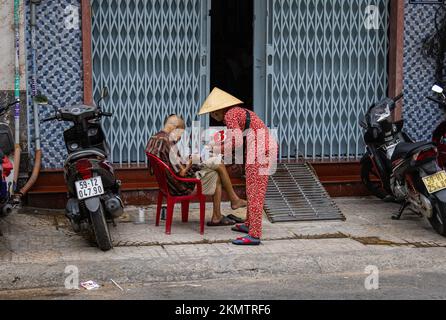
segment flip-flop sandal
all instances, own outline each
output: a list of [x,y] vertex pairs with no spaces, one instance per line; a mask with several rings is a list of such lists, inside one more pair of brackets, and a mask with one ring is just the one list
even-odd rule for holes
[[237,223],[241,224],[245,222],[245,220],[236,216],[232,214],[231,214],[226,217],[236,222]]
[[232,231],[243,233],[244,233],[248,234],[249,232],[249,227],[244,224],[239,224],[235,225],[232,229]]
[[221,222],[215,223],[211,221],[207,223],[207,226],[210,227],[216,227],[231,226],[235,225],[235,222],[227,217],[225,216],[224,215],[220,221]]
[[257,246],[261,244],[261,243],[260,239],[254,238],[248,235],[249,236],[242,237],[237,239],[232,242],[234,245],[245,246]]
[[236,209],[235,210],[232,206],[231,204],[231,208],[233,211],[246,208],[248,207],[248,206],[247,202],[246,205],[240,206],[240,207]]

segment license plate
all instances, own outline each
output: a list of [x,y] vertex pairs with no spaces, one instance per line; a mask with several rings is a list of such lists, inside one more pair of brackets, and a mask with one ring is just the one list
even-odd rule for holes
[[442,171],[433,175],[423,178],[423,181],[429,193],[432,194],[440,191],[446,189],[446,171]]
[[81,200],[86,199],[104,194],[104,188],[103,186],[101,177],[96,177],[89,179],[75,182],[75,183],[77,194],[78,199]]

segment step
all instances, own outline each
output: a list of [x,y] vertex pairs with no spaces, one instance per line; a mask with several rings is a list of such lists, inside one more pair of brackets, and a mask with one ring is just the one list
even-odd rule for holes
[[[360,166],[359,162],[338,161],[339,162],[311,162],[311,166],[316,173],[328,193],[333,197],[358,196],[367,196],[369,193],[362,183],[359,174],[360,170]],[[122,182],[121,190],[127,204],[152,204],[156,199],[158,187],[154,177],[150,175],[149,170],[144,166],[119,166],[114,169],[118,179]],[[48,206],[48,202],[54,207],[63,208],[66,201],[66,188],[62,169],[41,170],[42,171],[35,185],[30,191],[27,198],[29,204],[37,207]],[[245,181],[240,177],[238,168],[227,168],[230,173],[232,182],[237,192],[243,196],[245,192]]]

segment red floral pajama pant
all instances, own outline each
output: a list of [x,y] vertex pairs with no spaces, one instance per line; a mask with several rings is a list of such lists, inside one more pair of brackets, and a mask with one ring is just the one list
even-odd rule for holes
[[263,207],[267,188],[269,176],[259,174],[259,170],[262,168],[268,168],[268,165],[252,164],[248,164],[245,171],[246,177],[246,181],[247,203],[248,203],[246,224],[249,228],[249,236],[256,238],[261,238],[262,234]]

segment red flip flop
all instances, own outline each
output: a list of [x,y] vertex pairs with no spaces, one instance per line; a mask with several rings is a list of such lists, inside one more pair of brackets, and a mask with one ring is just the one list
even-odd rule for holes
[[260,239],[254,238],[248,235],[249,236],[242,237],[237,239],[232,242],[234,245],[245,246],[257,246],[261,244],[261,243]]

